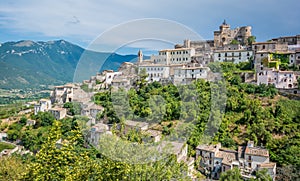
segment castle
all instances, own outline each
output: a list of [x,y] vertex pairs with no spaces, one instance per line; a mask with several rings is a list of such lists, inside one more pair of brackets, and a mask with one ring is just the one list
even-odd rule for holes
[[214,31],[214,47],[221,47],[225,45],[229,44],[234,40],[238,41],[241,45],[247,45],[248,43],[248,38],[252,36],[251,31],[251,26],[247,26],[239,27],[236,28],[231,30],[230,27],[230,25],[226,23],[225,19],[223,23],[219,28],[219,31]]

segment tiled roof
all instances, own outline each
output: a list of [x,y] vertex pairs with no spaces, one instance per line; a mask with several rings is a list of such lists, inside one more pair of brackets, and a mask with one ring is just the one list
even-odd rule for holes
[[200,145],[196,147],[196,149],[201,150],[212,152],[216,152],[217,150],[216,146],[217,147],[216,145]]
[[267,163],[264,163],[258,164],[258,167],[261,168],[273,168],[277,165],[275,164],[277,163],[271,162]]
[[261,156],[265,157],[269,157],[269,151],[266,149],[261,148],[257,147],[246,147],[245,152],[246,154],[250,155]]
[[236,160],[236,153],[233,152],[219,151],[216,153],[216,157],[221,158],[223,158],[222,163],[227,165],[231,165],[232,162]]

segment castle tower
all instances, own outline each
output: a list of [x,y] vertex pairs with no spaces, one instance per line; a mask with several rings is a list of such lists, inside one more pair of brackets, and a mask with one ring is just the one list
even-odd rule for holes
[[190,48],[191,41],[189,39],[185,39],[187,40],[184,40],[184,48]]
[[143,59],[143,54],[141,50],[139,50],[138,53],[138,64],[142,63]]
[[221,24],[219,28],[221,33],[227,33],[228,31],[229,29],[230,31],[230,25],[226,23],[226,21],[224,18],[224,23],[223,21],[222,26]]

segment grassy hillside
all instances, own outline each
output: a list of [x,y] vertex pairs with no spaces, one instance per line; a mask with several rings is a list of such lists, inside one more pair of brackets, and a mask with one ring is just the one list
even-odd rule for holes
[[24,41],[3,43],[0,47],[0,69],[1,73],[0,78],[0,88],[9,89],[39,88],[46,87],[49,85],[57,85],[73,81],[74,73],[77,67],[78,70],[78,62],[84,63],[87,66],[81,66],[85,69],[80,72],[84,73],[79,80],[88,79],[91,75],[95,75],[97,71],[108,69],[117,70],[120,64],[125,61],[130,61],[136,57],[136,55],[122,55],[89,51],[63,40],[57,40],[59,41],[40,42]]

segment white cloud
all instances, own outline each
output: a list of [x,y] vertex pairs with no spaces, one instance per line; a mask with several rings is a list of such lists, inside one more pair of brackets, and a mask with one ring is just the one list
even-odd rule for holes
[[[271,0],[261,1],[257,0],[243,3],[239,0],[229,0],[225,1],[213,0],[206,1],[202,0],[172,1],[168,0],[161,1],[157,0],[145,0],[133,1],[115,0],[105,1],[99,0],[67,0],[63,1],[47,0],[20,0],[18,1],[0,1],[0,33],[6,33],[3,29],[10,31],[15,31],[32,34],[39,34],[45,37],[68,37],[80,43],[92,40],[106,30],[117,24],[134,19],[147,18],[162,18],[177,21],[191,27],[206,38],[212,38],[213,34],[212,31],[217,29],[219,24],[226,18],[230,24],[235,26],[248,25],[256,26],[252,29],[257,32],[266,32],[267,27],[263,26],[269,22],[279,22],[281,25],[269,33],[284,35],[287,25],[291,27],[290,32],[297,32],[300,26],[298,22],[299,12],[297,8],[298,0],[291,0],[287,2],[282,2],[278,0]],[[281,8],[283,12],[288,9],[288,13],[279,13]],[[286,25],[284,19],[288,20]]]

